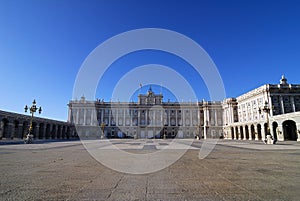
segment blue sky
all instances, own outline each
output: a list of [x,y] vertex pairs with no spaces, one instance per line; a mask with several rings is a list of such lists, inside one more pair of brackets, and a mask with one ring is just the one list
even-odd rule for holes
[[[235,97],[259,86],[268,83],[278,83],[281,75],[285,74],[290,83],[300,83],[300,22],[300,3],[296,1],[171,1],[114,1],[44,0],[28,1],[2,0],[0,4],[0,80],[1,88],[0,109],[22,113],[25,104],[30,104],[35,97],[38,106],[43,106],[42,117],[52,118],[62,120],[67,120],[67,104],[72,97],[73,88],[76,76],[82,64],[91,51],[106,40],[116,35],[133,29],[150,28],[162,28],[178,32],[187,36],[202,46],[212,59],[219,71],[224,83],[227,97]],[[198,99],[210,99],[202,79],[194,75],[191,69],[185,71],[187,64],[179,58],[166,53],[154,51],[141,51],[126,56],[116,61],[107,72],[100,82],[97,92],[96,98],[110,99],[111,90],[121,76],[134,67],[150,63],[155,63],[170,66],[185,77],[196,91]],[[165,100],[175,97],[166,95]],[[159,86],[153,89],[159,91]],[[147,91],[145,86],[141,91]]]

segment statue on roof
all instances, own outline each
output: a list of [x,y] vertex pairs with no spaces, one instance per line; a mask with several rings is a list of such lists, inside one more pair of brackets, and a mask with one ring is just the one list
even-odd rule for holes
[[288,84],[287,81],[287,80],[283,74],[280,81],[281,86],[282,85],[284,85]]

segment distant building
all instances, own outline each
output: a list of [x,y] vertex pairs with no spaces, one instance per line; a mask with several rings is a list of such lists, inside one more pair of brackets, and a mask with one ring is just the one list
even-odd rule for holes
[[76,128],[81,137],[99,137],[101,133],[100,125],[104,124],[103,129],[106,137],[156,138],[193,138],[197,136],[204,138],[219,138],[222,134],[223,130],[222,113],[222,107],[221,102],[188,102],[184,103],[174,102],[163,102],[163,95],[154,93],[150,87],[147,93],[138,95],[138,102],[117,102],[87,101],[83,96],[80,101],[73,100],[69,102],[69,121],[77,125]]
[[68,122],[75,124],[78,132],[81,137],[92,138],[101,136],[102,130],[105,137],[112,138],[116,137],[147,138],[193,138],[197,136],[201,138],[221,138],[241,140],[264,140],[267,133],[271,133],[275,139],[280,141],[289,140],[300,140],[300,85],[288,84],[286,79],[283,75],[280,84],[267,84],[253,90],[236,98],[228,98],[221,102],[206,101],[196,102],[163,102],[163,95],[154,93],[150,87],[147,93],[138,95],[138,102],[106,102],[99,100],[93,101],[89,101],[82,97],[81,100],[71,100],[68,105],[69,107],[69,113]]

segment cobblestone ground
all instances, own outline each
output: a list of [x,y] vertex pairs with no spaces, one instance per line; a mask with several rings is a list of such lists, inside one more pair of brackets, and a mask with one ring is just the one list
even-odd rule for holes
[[[142,175],[133,175],[116,172],[104,166],[91,157],[79,142],[57,142],[27,145],[0,145],[0,200],[135,200],[196,200],[217,200],[299,200],[300,194],[299,188],[300,184],[300,147],[298,142],[275,145],[264,145],[260,142],[228,141],[220,141],[210,154],[204,159],[198,159],[199,150],[194,148],[200,147],[202,142],[197,140],[193,144],[194,149],[188,150],[185,155],[172,165],[158,172]],[[123,143],[119,140],[118,144]]]

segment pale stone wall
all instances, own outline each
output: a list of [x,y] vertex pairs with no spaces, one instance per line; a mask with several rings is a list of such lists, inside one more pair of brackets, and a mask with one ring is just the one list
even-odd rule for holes
[[[223,102],[224,116],[223,118],[225,123],[224,126],[225,138],[230,139],[257,140],[264,140],[269,129],[270,134],[279,141],[290,140],[300,140],[299,136],[300,130],[300,85],[296,85],[288,84],[286,78],[283,76],[279,84],[266,84],[240,96],[235,99],[227,99]],[[237,106],[238,121],[233,121],[235,113],[233,113],[235,107],[234,102]],[[269,109],[270,109],[268,113],[262,111],[266,103]],[[258,112],[260,108],[261,113]]]

